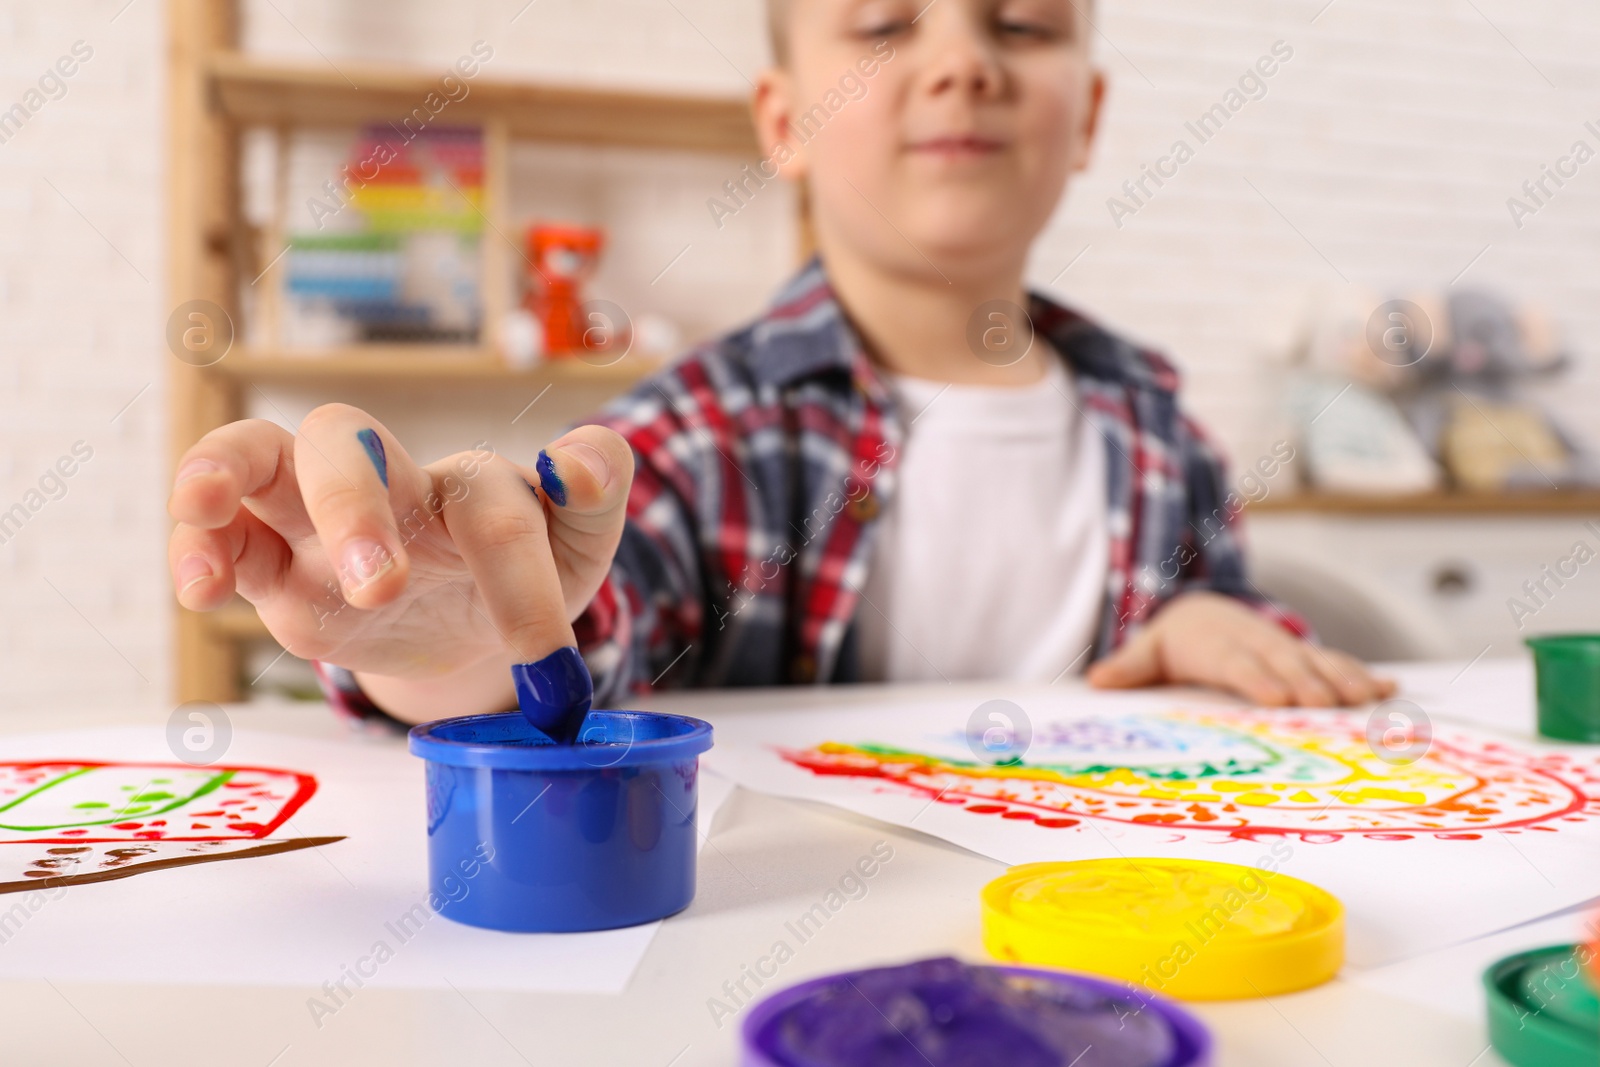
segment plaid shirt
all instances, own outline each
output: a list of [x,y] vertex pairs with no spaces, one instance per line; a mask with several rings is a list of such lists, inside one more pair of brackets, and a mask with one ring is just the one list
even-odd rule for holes
[[[766,314],[749,326],[703,345],[585,420],[610,427],[630,442],[637,457],[626,526],[609,576],[574,628],[595,680],[595,707],[623,706],[628,694],[659,686],[739,686],[849,682],[859,677],[853,628],[877,516],[894,496],[897,460],[904,432],[900,413],[841,308],[819,260],[813,259],[779,294]],[[1222,460],[1197,426],[1176,406],[1177,372],[1162,357],[1133,345],[1039,294],[1029,295],[1034,331],[1068,362],[1083,411],[1107,442],[1109,564],[1095,656],[1115,648],[1161,605],[1183,591],[1205,588],[1251,602],[1298,634],[1304,626],[1260,599],[1246,578],[1235,521],[1241,503],[1225,486]],[[332,703],[350,713],[372,712],[346,671],[317,665]]]

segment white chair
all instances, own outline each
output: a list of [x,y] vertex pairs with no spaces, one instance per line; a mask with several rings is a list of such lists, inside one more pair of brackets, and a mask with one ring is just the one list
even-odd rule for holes
[[1320,642],[1368,661],[1402,661],[1452,658],[1457,654],[1445,635],[1447,628],[1426,609],[1401,598],[1371,579],[1336,568],[1330,560],[1308,554],[1258,549],[1251,554],[1251,580],[1259,591],[1305,618],[1314,629]]

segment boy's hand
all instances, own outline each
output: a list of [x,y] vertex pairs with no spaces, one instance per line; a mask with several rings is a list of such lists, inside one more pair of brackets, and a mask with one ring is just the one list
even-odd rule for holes
[[604,581],[623,528],[633,465],[631,449],[616,433],[597,426],[578,427],[546,449],[565,491],[565,506],[553,506],[553,480],[543,479],[543,499],[529,487],[542,481],[537,472],[488,451],[465,452],[420,468],[376,418],[348,405],[330,403],[308,414],[296,436],[267,421],[247,420],[219,427],[187,451],[179,465],[168,511],[178,522],[169,543],[169,562],[179,602],[195,611],[215,610],[238,592],[254,605],[273,637],[296,656],[326,660],[353,670],[402,678],[434,678],[509,652],[528,662],[575,641],[571,625]]
[[1115,652],[1091,666],[1086,680],[1098,687],[1123,688],[1165,684],[1195,684],[1226,690],[1262,706],[1302,705],[1307,706],[1356,705],[1389,697],[1397,687],[1392,680],[1373,677],[1361,662],[1343,652],[1317,647],[1292,635],[1233,598],[1207,592],[1191,592],[1178,597],[1160,610],[1148,625]]

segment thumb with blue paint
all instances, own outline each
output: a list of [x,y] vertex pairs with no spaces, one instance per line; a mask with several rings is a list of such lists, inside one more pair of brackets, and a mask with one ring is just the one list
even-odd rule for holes
[[532,466],[514,464],[524,481],[523,494],[517,503],[493,493],[468,493],[445,510],[477,585],[485,591],[486,605],[513,657],[510,673],[519,708],[532,724],[559,743],[573,743],[593,700],[592,680],[577,647],[572,624],[604,580],[621,534],[632,470],[631,451],[615,434],[594,425],[576,428],[541,451]]
[[[596,557],[609,561],[620,539],[632,469],[631,452],[614,436],[596,427],[578,427],[538,452],[530,485],[541,502],[548,529],[552,560],[561,578],[561,587],[575,593],[583,605],[591,598],[605,572],[592,567]],[[592,678],[575,645],[563,645],[533,661],[514,664],[511,669],[519,707],[530,723],[561,744],[571,744],[579,734],[593,697]]]

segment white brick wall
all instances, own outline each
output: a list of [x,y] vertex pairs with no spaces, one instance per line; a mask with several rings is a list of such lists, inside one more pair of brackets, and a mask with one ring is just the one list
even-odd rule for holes
[[[1488,245],[1490,249],[1457,284],[1494,286],[1548,306],[1583,358],[1572,382],[1552,398],[1574,426],[1593,425],[1592,406],[1600,381],[1600,248],[1593,219],[1600,204],[1600,163],[1590,166],[1519,232],[1504,201],[1581,135],[1600,150],[1600,140],[1582,130],[1585,119],[1600,119],[1600,70],[1592,60],[1600,37],[1600,8],[1574,1],[1337,0],[1316,18],[1326,0],[1109,3],[1103,7],[1098,45],[1113,81],[1098,156],[1036,248],[1033,277],[1046,283],[1088,244],[1091,249],[1058,284],[1069,298],[1170,352],[1186,370],[1188,403],[1242,461],[1265,450],[1276,425],[1276,368],[1313,293],[1445,287]],[[1243,70],[1281,38],[1295,54],[1269,81],[1267,97],[1247,105],[1134,217],[1115,227],[1105,203],[1233,84]]]
[[[1055,286],[1070,300],[1170,352],[1187,371],[1189,404],[1241,459],[1265,449],[1275,431],[1277,368],[1306,306],[1318,292],[1442,288],[1489,246],[1458,284],[1492,285],[1549,307],[1580,353],[1600,351],[1600,305],[1592,299],[1600,256],[1594,221],[1600,201],[1600,163],[1590,166],[1520,231],[1511,222],[1505,199],[1582,135],[1584,120],[1600,120],[1600,9],[1582,0],[1333,0],[1102,1],[1095,44],[1113,84],[1094,168],[1079,180],[1034,254],[1032,278],[1046,285],[1088,244],[1089,250]],[[248,36],[254,47],[309,57],[377,56],[443,64],[480,35],[495,45],[494,73],[536,73],[606,82],[738,91],[766,57],[759,2],[704,0],[548,0],[439,5],[413,0],[391,6],[292,1],[249,5]],[[1136,216],[1117,229],[1105,201],[1176,138],[1278,39],[1290,43],[1296,54],[1268,83],[1268,96],[1247,106]],[[1577,426],[1600,383],[1600,361],[1591,357],[1551,400]],[[662,228],[681,224],[660,212]]]
[[337,63],[343,56],[446,65],[481,38],[496,49],[489,67],[498,76],[534,75],[599,84],[707,90],[735,90],[754,77],[766,54],[762,3],[757,0],[540,0],[482,0],[444,4],[429,0],[325,3],[320,0],[245,0],[244,38],[251,48]]
[[[1600,214],[1600,161],[1588,167],[1519,231],[1504,200],[1600,120],[1600,8],[1580,0],[1336,0],[1318,16],[1324,0],[1102,0],[1097,45],[1113,85],[1098,156],[1034,252],[1032,279],[1047,285],[1088,245],[1089,250],[1055,285],[1069,300],[1171,353],[1187,371],[1189,404],[1242,460],[1272,439],[1283,350],[1313,293],[1443,287],[1488,246],[1459,284],[1492,284],[1548,306],[1583,358],[1571,381],[1551,398],[1575,426],[1589,426],[1600,391]],[[23,709],[89,701],[166,702],[169,678],[164,447],[163,9],[159,1],[21,0],[0,7],[0,106],[8,106],[79,38],[95,55],[0,153],[0,507],[17,500],[76,439],[90,442],[96,455],[0,554],[0,707]],[[473,3],[248,0],[244,30],[250,47],[332,64],[355,57],[445,65],[481,37],[497,49],[490,71],[647,86],[740,92],[765,56],[759,2],[737,0],[483,0]],[[733,323],[752,311],[788,261],[778,196],[716,233],[705,224],[702,183],[722,180],[702,163],[661,163],[649,172],[607,156],[594,207],[626,212],[611,224],[641,251],[614,264],[606,281],[646,304],[658,298],[697,334]],[[1279,38],[1294,46],[1295,58],[1140,212],[1117,229],[1105,204]],[[466,445],[485,421],[504,426],[527,399],[466,393],[424,411],[395,395],[370,400],[425,459]],[[542,404],[504,435],[517,448],[532,448],[558,418]],[[519,202],[535,203],[539,173],[560,173],[528,149],[518,154]],[[656,288],[643,264],[709,234]],[[291,421],[320,397],[275,393],[275,401]],[[113,425],[116,411],[154,382]]]
[[164,215],[163,4],[142,0],[118,15],[123,0],[28,2],[0,6],[0,108],[11,108],[80,39],[94,52],[65,83],[66,95],[50,100],[0,147],[0,369],[0,510],[27,499],[46,471],[81,439],[94,453],[65,483],[65,494],[44,504],[0,551],[0,709],[19,712],[106,701],[155,705],[167,700],[169,600],[164,572],[164,393],[160,341],[165,298]]

